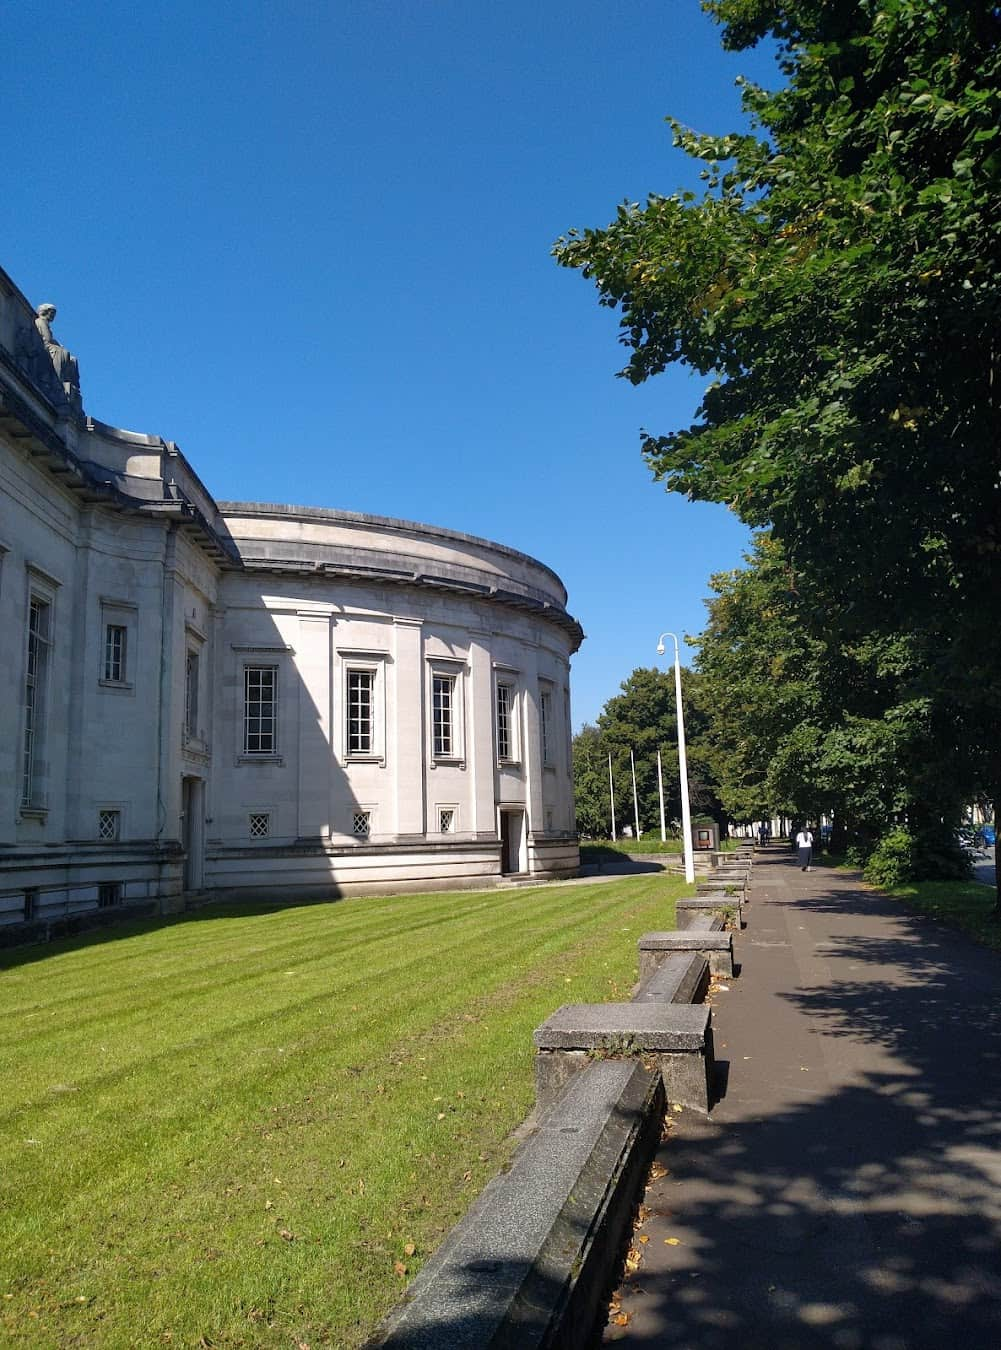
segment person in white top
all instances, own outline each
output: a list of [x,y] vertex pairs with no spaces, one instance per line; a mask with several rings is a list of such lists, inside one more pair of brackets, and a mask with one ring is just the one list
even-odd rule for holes
[[811,871],[813,836],[808,826],[804,825],[794,838],[798,852],[798,860],[802,871]]

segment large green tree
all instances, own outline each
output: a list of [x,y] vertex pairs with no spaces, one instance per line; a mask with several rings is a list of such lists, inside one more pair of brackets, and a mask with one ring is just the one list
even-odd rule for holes
[[747,524],[769,527],[785,551],[791,582],[807,609],[849,640],[904,634],[927,699],[951,706],[974,788],[1001,800],[1001,360],[1001,26],[996,5],[983,0],[706,0],[729,48],[741,49],[767,37],[777,44],[783,81],[776,90],[744,85],[750,133],[704,136],[674,123],[675,142],[702,164],[706,190],[624,204],[608,229],[573,232],[556,244],[557,258],[595,280],[602,303],[620,309],[629,362],[622,374],[637,383],[680,361],[709,378],[693,425],[644,438],[646,458],[669,489],[728,504]]
[[897,822],[922,820],[921,859],[928,874],[953,875],[962,870],[962,857],[950,846],[949,825],[958,818],[968,766],[958,762],[957,738],[950,711],[915,688],[915,664],[907,636],[871,635],[859,642],[845,642],[836,633],[816,634],[812,615],[789,584],[788,564],[776,540],[760,534],[745,568],[713,577],[708,626],[700,638],[698,662],[710,717],[704,736],[724,805],[742,821],[777,814],[816,820],[822,812],[834,816],[837,847],[851,843],[864,849]]

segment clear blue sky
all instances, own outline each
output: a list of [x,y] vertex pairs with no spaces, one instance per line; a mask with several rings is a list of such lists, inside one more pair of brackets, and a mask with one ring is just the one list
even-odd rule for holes
[[738,72],[774,83],[774,67],[764,52],[727,56],[696,0],[583,0],[568,8],[525,0],[315,0],[73,4],[58,8],[22,0],[5,15],[5,83],[0,95],[6,154],[0,223],[0,261],[32,301],[57,304],[56,336],[79,357],[86,410],[103,421],[176,439],[217,498],[315,504],[417,519],[489,537],[538,556],[561,573],[588,638],[574,664],[574,725],[593,718],[634,666],[654,664],[659,630],[700,631],[709,574],[738,565],[748,536],[725,509],[670,497],[651,480],[639,453],[639,428],[663,431],[690,422],[701,386],[677,370],[636,389],[613,374],[624,363],[615,314],[598,306],[592,286],[550,259],[551,242],[570,227],[607,224],[620,201],[698,184],[694,169],[670,144],[668,113],[702,130],[727,131],[739,123]]

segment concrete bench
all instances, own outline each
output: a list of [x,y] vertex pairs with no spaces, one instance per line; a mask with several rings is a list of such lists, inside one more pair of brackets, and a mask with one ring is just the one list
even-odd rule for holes
[[719,878],[714,876],[699,880],[696,884],[698,894],[709,894],[724,893],[729,890],[743,897],[746,893],[746,884],[743,880],[736,878]]
[[635,1060],[594,1062],[574,1080],[514,1156],[509,1170],[491,1181],[411,1285],[403,1299],[367,1346],[369,1350],[569,1350],[592,1344],[606,1310],[609,1277],[616,1253],[627,1244],[636,1197],[658,1144],[664,1108],[664,1094],[659,1075],[645,1069]]
[[660,1070],[668,1100],[706,1112],[710,1109],[714,1059],[710,1009],[706,1006],[656,1002],[564,1005],[532,1034],[536,1050],[536,1098],[539,1111],[549,1110],[570,1078],[597,1057],[638,1058]]
[[679,929],[686,930],[692,917],[701,913],[732,914],[735,926],[739,928],[743,927],[742,903],[740,895],[727,895],[721,892],[708,895],[700,894],[693,898],[681,898],[676,903],[676,921]]
[[638,939],[640,983],[644,985],[668,961],[689,953],[697,953],[706,960],[711,974],[730,976],[734,974],[732,933],[725,931],[696,931],[690,929],[679,931],[649,932]]
[[640,986],[633,995],[632,1002],[655,1002],[685,1004],[702,1003],[709,985],[710,967],[707,957],[699,951],[693,949],[664,954],[661,960],[651,964],[644,975],[641,954],[640,977]]

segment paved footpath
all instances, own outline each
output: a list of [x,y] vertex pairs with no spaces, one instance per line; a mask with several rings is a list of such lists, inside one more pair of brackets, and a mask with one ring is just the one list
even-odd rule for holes
[[650,1185],[640,1269],[619,1291],[628,1326],[607,1328],[604,1343],[623,1347],[748,1350],[909,1350],[913,1347],[1001,1350],[1001,957],[858,887],[852,878],[822,867],[806,873],[777,851],[757,855],[746,928],[737,941],[743,973],[713,999],[716,1052],[725,1076],[725,1094],[707,1121],[688,1111],[679,1116],[657,1158],[668,1174]]

